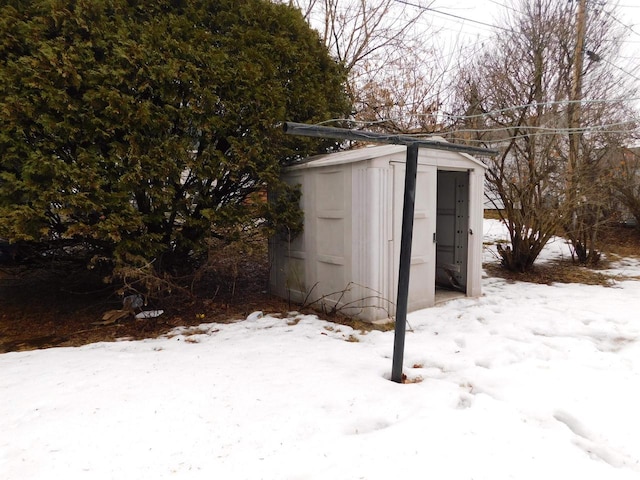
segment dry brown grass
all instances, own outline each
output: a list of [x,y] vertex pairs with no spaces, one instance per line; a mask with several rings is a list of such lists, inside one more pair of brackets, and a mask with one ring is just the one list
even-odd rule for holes
[[601,230],[599,238],[604,254],[615,255],[622,257],[640,257],[640,229],[621,226],[616,225],[607,227]]
[[484,210],[484,218],[489,219],[500,220],[501,218],[498,210]]
[[[605,273],[604,270],[610,267],[611,262],[623,257],[640,257],[640,230],[614,225],[601,229],[600,234],[600,242],[604,259],[595,267],[585,267],[575,263],[570,259],[565,259],[544,263],[536,263],[532,271],[524,273],[510,272],[498,265],[493,263],[483,265],[484,269],[492,276],[513,280],[542,284],[561,283],[579,283],[589,285],[600,285],[607,286],[623,278]],[[497,212],[485,211],[485,218],[498,218]]]
[[568,260],[560,260],[543,264],[537,264],[532,271],[523,273],[511,272],[496,264],[485,264],[484,268],[491,276],[503,278],[514,281],[521,281],[541,284],[564,283],[578,283],[590,285],[600,285],[607,286],[611,284],[614,278],[609,275],[606,275],[595,270],[577,265]]

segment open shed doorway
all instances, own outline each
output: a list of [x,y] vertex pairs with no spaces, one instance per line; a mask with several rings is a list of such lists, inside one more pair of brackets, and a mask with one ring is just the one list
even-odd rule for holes
[[437,170],[437,205],[436,228],[436,273],[435,277],[436,287],[436,303],[467,293],[467,270],[469,251],[469,171],[455,171]]

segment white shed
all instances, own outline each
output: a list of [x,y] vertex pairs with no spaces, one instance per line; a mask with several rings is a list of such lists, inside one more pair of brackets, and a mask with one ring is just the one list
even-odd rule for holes
[[[406,145],[384,145],[317,156],[285,169],[284,178],[287,183],[300,185],[302,192],[301,206],[305,216],[304,233],[290,241],[275,237],[271,243],[271,266],[270,287],[272,293],[299,303],[321,305],[329,309],[336,307],[343,313],[369,321],[382,320],[394,316],[397,291],[406,155]],[[419,149],[408,312],[435,305],[437,288],[461,292],[467,296],[480,296],[481,288],[484,164],[466,153],[424,148]]]

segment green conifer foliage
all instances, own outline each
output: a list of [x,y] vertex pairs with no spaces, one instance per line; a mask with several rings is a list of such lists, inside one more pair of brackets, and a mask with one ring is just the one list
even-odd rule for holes
[[0,236],[18,244],[79,246],[95,254],[118,260],[138,255],[163,269],[196,257],[208,235],[221,235],[233,226],[266,220],[265,224],[295,228],[300,219],[295,205],[272,207],[260,201],[246,201],[253,194],[266,188],[283,193],[279,198],[297,198],[279,180],[281,165],[294,158],[330,148],[334,143],[284,136],[279,121],[315,122],[343,116],[350,110],[344,90],[344,73],[296,10],[264,0],[161,0],[150,2],[115,0],[42,0],[3,2],[0,11]]

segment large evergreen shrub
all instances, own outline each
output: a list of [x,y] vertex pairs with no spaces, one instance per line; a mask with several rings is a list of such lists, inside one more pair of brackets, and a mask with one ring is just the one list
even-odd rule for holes
[[0,237],[23,246],[29,244],[38,250],[107,259],[111,262],[153,261],[155,268],[166,271],[198,259],[208,236],[223,236],[243,225],[293,223],[300,221],[292,202],[271,206],[250,196],[267,188],[281,192],[280,199],[297,199],[279,180],[280,167],[291,158],[331,148],[332,143],[284,136],[278,121],[314,122],[344,116],[349,110],[341,67],[333,61],[316,33],[310,29],[297,10],[265,0],[196,0],[143,2],[131,0],[44,0],[3,2],[0,12]]

